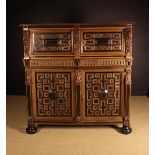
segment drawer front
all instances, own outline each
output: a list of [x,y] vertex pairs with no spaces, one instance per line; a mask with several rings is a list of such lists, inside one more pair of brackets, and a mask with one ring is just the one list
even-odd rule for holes
[[96,52],[113,51],[121,51],[122,49],[122,36],[121,32],[111,33],[113,32],[84,32],[83,35],[83,52],[92,52],[96,51]]
[[124,41],[123,30],[121,29],[116,30],[114,29],[100,29],[98,30],[90,29],[88,30],[82,30],[81,33],[81,54],[84,55],[104,55],[108,54],[113,55],[123,55],[124,53]]
[[103,119],[106,123],[106,119],[109,121],[114,121],[114,119],[121,121],[121,115],[122,111],[121,109],[123,105],[123,101],[121,96],[122,90],[122,82],[123,78],[121,72],[85,72],[85,83],[84,81],[85,93],[84,91],[85,96],[82,103],[84,105],[84,109],[81,109],[81,110],[83,114],[83,121],[94,121],[92,120],[99,121],[103,121]]
[[50,122],[55,121],[62,121],[60,122],[68,121],[72,121],[73,119],[74,113],[73,108],[74,110],[72,91],[72,85],[73,87],[72,81],[72,77],[71,72],[48,72],[44,71],[42,72],[38,71],[33,73],[34,75],[34,79],[35,81],[33,87],[33,91],[35,91],[33,98],[34,103],[35,117],[38,120],[46,119],[47,121],[49,120]]
[[70,30],[64,31],[58,30],[52,31],[54,30],[47,31],[43,31],[39,30],[41,31],[32,31],[31,33],[32,45],[32,55],[66,55],[71,55],[73,54],[72,37],[72,31]]

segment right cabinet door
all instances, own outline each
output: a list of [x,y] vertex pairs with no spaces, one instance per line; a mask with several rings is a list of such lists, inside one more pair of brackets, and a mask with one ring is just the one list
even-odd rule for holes
[[88,71],[84,71],[83,73],[84,80],[83,78],[82,85],[82,89],[81,87],[82,94],[81,99],[82,97],[81,105],[82,121],[85,122],[108,122],[106,123],[115,122],[122,122],[122,118],[124,106],[124,77],[123,72],[119,71],[102,70],[98,70],[94,71],[90,70]]

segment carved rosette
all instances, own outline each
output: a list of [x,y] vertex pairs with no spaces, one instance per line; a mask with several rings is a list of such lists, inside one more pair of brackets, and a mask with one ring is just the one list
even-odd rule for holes
[[125,50],[126,54],[131,53],[132,53],[132,26],[127,26],[129,27],[125,28],[124,32],[125,42]]
[[24,51],[24,57],[28,57],[29,55],[30,41],[29,37],[30,39],[30,32],[27,30],[23,30],[23,37]]
[[75,57],[80,57],[80,32],[78,24],[77,27],[76,25],[73,31],[73,35],[74,37],[73,36],[74,42],[74,51]]
[[80,84],[82,79],[82,72],[78,70],[76,71],[75,72],[75,82],[76,84]]
[[30,85],[31,83],[31,71],[29,69],[25,71],[25,83],[26,85]]

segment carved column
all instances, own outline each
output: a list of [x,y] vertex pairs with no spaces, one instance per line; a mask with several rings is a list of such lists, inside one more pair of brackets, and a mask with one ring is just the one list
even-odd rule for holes
[[124,30],[125,44],[125,51],[126,57],[125,55],[126,60],[125,73],[125,87],[124,104],[124,109],[125,107],[124,112],[123,125],[122,129],[121,129],[123,133],[128,134],[131,132],[132,132],[132,128],[130,126],[130,122],[129,117],[130,113],[129,108],[129,98],[131,94],[131,75],[132,69],[131,71],[132,61],[132,25],[128,25],[126,29]]
[[29,54],[30,50],[30,32],[28,28],[29,27],[23,27],[23,36],[24,52],[24,60],[23,60],[25,68],[25,78],[26,90],[26,94],[28,101],[28,105],[27,109],[28,115],[28,125],[27,130],[26,128],[27,133],[32,134],[36,132],[37,130],[37,128],[36,128],[34,123],[33,122],[32,112],[31,109],[32,111],[31,105],[32,107],[31,92],[31,87],[32,79],[31,75],[30,60]]
[[75,101],[76,105],[76,123],[79,124],[80,124],[81,119],[80,114],[80,98],[81,100],[80,93],[80,87],[82,79],[82,72],[80,70],[76,70],[74,73],[75,79],[75,94],[76,94],[75,98],[76,102]]
[[74,61],[75,67],[78,69],[76,69],[74,73],[75,79],[75,90],[76,94],[75,92],[76,96],[75,98],[76,102],[75,102],[76,104],[76,123],[79,124],[80,124],[81,119],[80,114],[80,88],[81,83],[82,75],[81,71],[77,68],[79,67],[80,67],[80,50],[81,52],[80,48],[81,44],[80,46],[80,26],[78,25],[74,25],[73,36],[74,36],[73,40],[74,44],[73,43],[74,47],[74,56],[75,54]]

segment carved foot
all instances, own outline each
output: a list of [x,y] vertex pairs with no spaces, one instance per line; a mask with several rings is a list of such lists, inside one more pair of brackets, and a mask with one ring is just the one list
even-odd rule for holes
[[123,125],[122,129],[121,127],[121,132],[124,134],[130,134],[132,132],[132,128],[129,126]]
[[37,132],[37,128],[34,126],[27,125],[29,126],[26,128],[26,132],[29,134],[33,134]]

